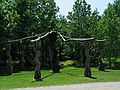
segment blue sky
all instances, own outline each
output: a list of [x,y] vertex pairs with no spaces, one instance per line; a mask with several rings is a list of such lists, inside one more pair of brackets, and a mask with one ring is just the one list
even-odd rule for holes
[[[112,3],[116,0],[86,0],[88,4],[90,4],[93,12],[97,7],[98,12],[100,12],[100,15],[103,14],[104,11],[107,7],[108,3]],[[76,0],[55,0],[56,4],[60,9],[60,13],[58,13],[66,16],[68,15],[68,12],[72,11],[72,10],[74,3]]]

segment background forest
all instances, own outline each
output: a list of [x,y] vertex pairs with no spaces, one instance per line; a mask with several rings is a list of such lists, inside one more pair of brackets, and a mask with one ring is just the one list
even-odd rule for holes
[[[112,4],[108,4],[107,8],[102,15],[99,15],[99,11],[96,10],[92,12],[91,9],[91,5],[87,4],[85,0],[76,0],[75,4],[73,6],[73,10],[69,13],[67,17],[60,15],[56,14],[59,12],[59,7],[57,7],[55,2],[53,1],[55,0],[0,0],[0,66],[2,69],[6,62],[5,47],[5,46],[2,42],[13,40],[36,35],[51,31],[57,31],[61,33],[62,35],[75,38],[87,38],[94,37],[99,40],[105,39],[106,40],[104,44],[103,51],[104,49],[104,61],[106,65],[107,68],[111,68],[120,69],[120,60],[119,62],[120,54],[120,0],[114,0],[116,1]],[[34,56],[34,46],[31,42],[30,44],[29,39],[24,41],[16,42],[12,43],[11,47],[11,51],[13,68],[16,69],[21,68],[21,69],[25,68],[29,68],[35,65],[33,60]],[[58,55],[57,55],[60,61],[69,60],[75,60],[79,59],[79,56],[77,57],[78,52],[79,54],[79,50],[80,46],[79,43],[70,42],[68,43],[62,43],[61,39],[57,39],[57,49]],[[47,47],[48,43],[47,44],[47,39],[46,39],[42,41],[42,47],[43,45],[42,52],[42,67],[47,67],[49,62],[48,57]],[[91,59],[92,57],[91,64],[93,66],[97,66],[97,47],[95,43],[94,42],[91,48]],[[24,54],[24,59],[23,57]],[[19,65],[20,67],[17,66]]]

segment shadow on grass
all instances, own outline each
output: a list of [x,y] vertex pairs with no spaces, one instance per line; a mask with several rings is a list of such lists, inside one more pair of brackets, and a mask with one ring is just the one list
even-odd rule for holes
[[98,79],[95,77],[90,76],[92,77],[90,77],[88,76],[84,76],[84,77],[92,79]]
[[70,73],[66,72],[60,72],[71,76],[77,77],[81,77],[81,76]]
[[[69,73],[65,73],[64,71],[64,75],[65,74],[76,77],[82,77],[82,76]],[[96,77],[95,77],[88,77],[86,78],[97,79]]]
[[44,79],[49,77],[55,74],[56,73],[52,73],[48,75],[41,78],[41,80],[35,81],[30,82],[33,83],[40,81],[43,81]]
[[98,79],[95,77],[87,77],[93,79]]
[[79,77],[81,76],[69,73],[65,73],[68,75],[75,76],[75,77]]
[[56,73],[53,73],[48,75],[44,77],[41,78],[43,79],[47,78],[55,74]]
[[106,71],[102,71],[105,72],[110,72],[112,71],[104,70]]
[[109,70],[104,70],[106,71],[99,71],[102,72],[113,72]]

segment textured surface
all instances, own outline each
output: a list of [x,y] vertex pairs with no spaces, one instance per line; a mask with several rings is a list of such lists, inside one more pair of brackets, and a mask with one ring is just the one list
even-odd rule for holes
[[42,87],[27,88],[23,88],[13,89],[16,90],[120,90],[120,82],[107,82],[105,83],[96,83],[82,84],[68,85],[60,86],[56,86]]

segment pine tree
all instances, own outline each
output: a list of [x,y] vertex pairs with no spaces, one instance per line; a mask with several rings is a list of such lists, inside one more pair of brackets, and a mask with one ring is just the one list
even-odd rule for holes
[[73,5],[73,10],[71,13],[70,11],[68,17],[72,30],[72,34],[71,32],[72,36],[79,38],[77,37],[90,37],[91,36],[88,32],[90,31],[88,31],[90,27],[90,22],[89,21],[91,13],[91,6],[88,4],[87,4],[85,0],[76,0],[74,7]]

